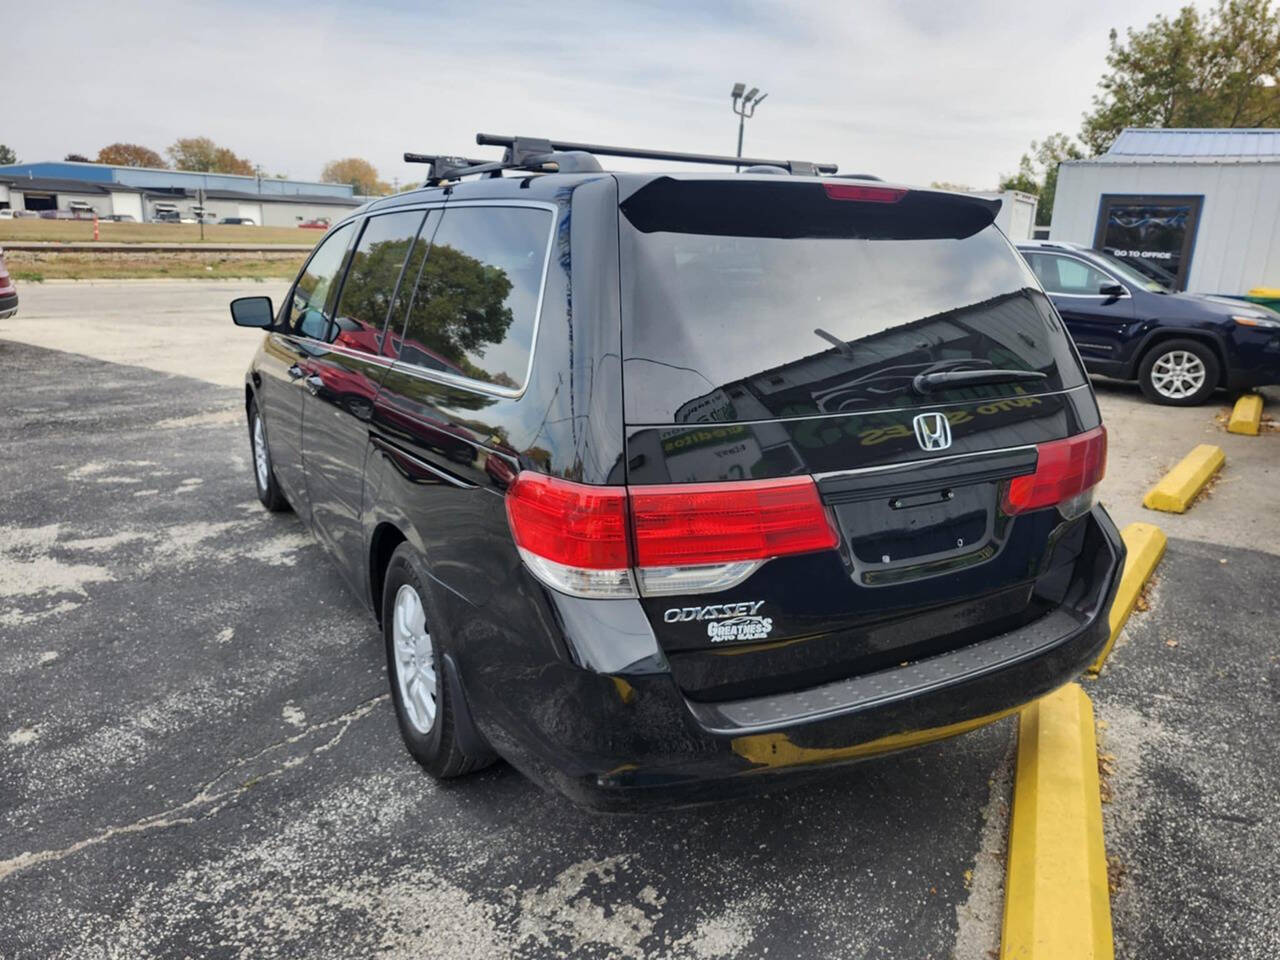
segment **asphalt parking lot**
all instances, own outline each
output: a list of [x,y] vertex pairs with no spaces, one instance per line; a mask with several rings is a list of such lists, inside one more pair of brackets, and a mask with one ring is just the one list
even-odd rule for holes
[[[376,628],[292,514],[267,515],[254,498],[238,383],[257,336],[231,327],[224,304],[235,295],[282,292],[277,285],[192,282],[24,286],[22,314],[0,324],[0,373],[6,385],[0,452],[0,957],[649,957],[918,957],[987,960],[998,944],[1014,735],[1012,720],[763,799],[658,816],[602,817],[581,812],[501,766],[442,788],[423,776],[398,743]],[[1104,807],[1118,957],[1275,957],[1280,911],[1272,893],[1280,879],[1280,764],[1271,748],[1279,713],[1280,513],[1272,505],[1280,431],[1253,438],[1227,436],[1213,419],[1220,406],[1174,411],[1148,406],[1134,387],[1098,385],[1111,436],[1111,464],[1102,495],[1118,522],[1159,522],[1171,538],[1146,613],[1135,614],[1101,678],[1086,685],[1101,720],[1111,802]],[[1142,511],[1141,492],[1191,446],[1208,438],[1227,449],[1227,467],[1208,499],[1180,518]]]

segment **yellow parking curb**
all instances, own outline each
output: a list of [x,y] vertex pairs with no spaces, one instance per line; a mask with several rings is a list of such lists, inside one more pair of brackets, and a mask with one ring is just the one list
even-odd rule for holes
[[1079,684],[1070,684],[1028,706],[1021,715],[1009,845],[1001,953],[1002,960],[1111,960],[1114,956],[1092,705]]
[[1224,464],[1225,456],[1221,446],[1202,444],[1197,446],[1178,464],[1163,477],[1144,497],[1143,504],[1147,508],[1167,512],[1184,513],[1196,496]]
[[1151,524],[1137,522],[1127,525],[1121,533],[1127,552],[1123,573],[1109,616],[1110,635],[1107,643],[1095,662],[1088,668],[1090,673],[1098,673],[1109,655],[1119,634],[1125,625],[1136,604],[1143,587],[1154,571],[1166,549],[1167,539],[1162,530]]
[[1263,396],[1256,394],[1248,394],[1240,396],[1235,404],[1227,426],[1227,432],[1255,436],[1259,434],[1263,403]]

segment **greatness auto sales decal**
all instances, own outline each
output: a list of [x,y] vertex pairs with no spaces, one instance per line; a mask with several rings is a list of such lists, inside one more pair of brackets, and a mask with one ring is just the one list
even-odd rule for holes
[[675,623],[698,621],[707,621],[707,637],[713,643],[767,639],[773,627],[772,618],[756,615],[765,601],[747,601],[738,603],[718,604],[667,609],[662,616],[665,623]]

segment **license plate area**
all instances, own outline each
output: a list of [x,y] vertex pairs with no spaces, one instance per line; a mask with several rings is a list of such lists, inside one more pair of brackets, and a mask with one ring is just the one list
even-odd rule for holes
[[944,458],[882,469],[863,470],[820,478],[819,490],[825,502],[832,507],[846,546],[855,581],[870,587],[943,574],[989,560],[998,553],[1007,524],[998,509],[1001,486],[1008,478],[1034,472],[1038,453],[1033,446],[978,455]]

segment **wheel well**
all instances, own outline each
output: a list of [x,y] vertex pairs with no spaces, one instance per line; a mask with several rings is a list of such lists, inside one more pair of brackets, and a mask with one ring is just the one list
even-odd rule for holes
[[392,523],[382,522],[375,529],[370,543],[369,564],[370,595],[376,618],[381,625],[381,599],[387,566],[393,553],[398,546],[408,538]]
[[1219,380],[1215,386],[1223,386],[1227,381],[1228,373],[1226,359],[1220,344],[1213,336],[1202,333],[1169,330],[1171,331],[1154,334],[1143,347],[1134,365],[1133,374],[1136,377],[1143,361],[1159,344],[1174,340],[1191,340],[1205,344],[1211,349],[1219,365]]
[[254,402],[254,394],[252,389],[247,383],[245,386],[245,404],[246,414],[247,416],[250,405]]

